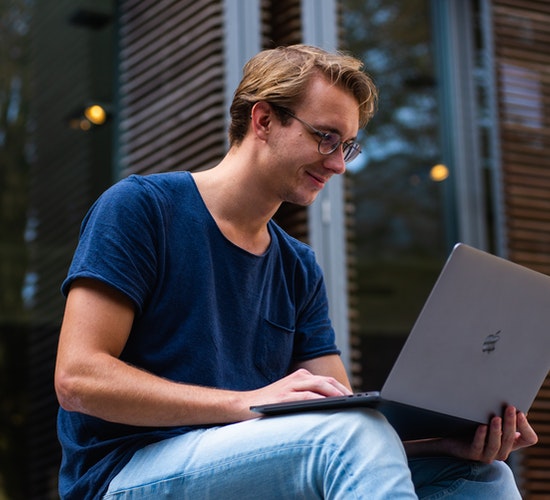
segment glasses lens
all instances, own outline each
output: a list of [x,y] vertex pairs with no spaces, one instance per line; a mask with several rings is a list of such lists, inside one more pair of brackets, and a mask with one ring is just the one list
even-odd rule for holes
[[358,143],[354,142],[346,142],[348,143],[343,143],[343,148],[344,160],[345,162],[349,162],[356,158],[361,152],[361,147]]
[[324,133],[319,143],[319,152],[322,154],[327,155],[332,153],[338,148],[341,143],[341,139],[338,134],[328,133]]

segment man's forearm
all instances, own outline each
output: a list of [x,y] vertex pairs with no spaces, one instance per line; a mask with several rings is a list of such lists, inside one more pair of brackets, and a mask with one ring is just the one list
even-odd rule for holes
[[69,411],[76,411],[101,418],[108,421],[139,426],[170,426],[226,423],[251,418],[245,398],[245,393],[236,392],[179,383],[167,380],[125,363],[106,354],[97,354],[94,359],[70,373],[57,373],[56,387],[59,401],[62,407]]

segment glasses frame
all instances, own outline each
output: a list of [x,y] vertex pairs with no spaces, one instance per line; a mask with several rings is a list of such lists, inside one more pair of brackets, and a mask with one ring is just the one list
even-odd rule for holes
[[[355,159],[361,152],[361,145],[357,142],[352,140],[346,141],[342,141],[341,137],[338,133],[334,132],[329,133],[321,131],[309,123],[299,117],[283,106],[275,105],[270,103],[272,107],[276,108],[298,121],[307,128],[308,128],[311,133],[319,137],[318,148],[318,152],[323,155],[327,156],[333,153],[341,146],[344,157],[344,162],[348,163]],[[337,137],[336,143],[328,139]]]

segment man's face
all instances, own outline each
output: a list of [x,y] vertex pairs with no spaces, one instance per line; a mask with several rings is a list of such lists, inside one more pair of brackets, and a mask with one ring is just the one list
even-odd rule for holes
[[357,133],[359,120],[358,103],[352,95],[338,87],[332,85],[320,77],[312,80],[303,102],[292,111],[298,119],[289,117],[289,123],[284,127],[278,122],[272,143],[273,163],[270,172],[277,178],[281,200],[301,205],[310,205],[333,175],[345,173],[344,155],[341,144],[332,154],[324,155],[319,152],[319,144],[320,138],[305,122],[319,131],[339,134],[343,142],[355,139]]

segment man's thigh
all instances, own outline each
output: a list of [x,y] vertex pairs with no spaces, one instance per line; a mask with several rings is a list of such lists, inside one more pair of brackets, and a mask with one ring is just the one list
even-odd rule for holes
[[135,498],[221,498],[225,500],[255,498],[282,500],[288,498],[382,498],[390,491],[402,491],[402,498],[415,498],[405,455],[398,438],[382,416],[368,409],[333,413],[328,412],[308,413],[271,418],[262,418],[230,425],[195,431],[151,445],[137,452],[130,462],[112,482],[106,495],[108,499]]

